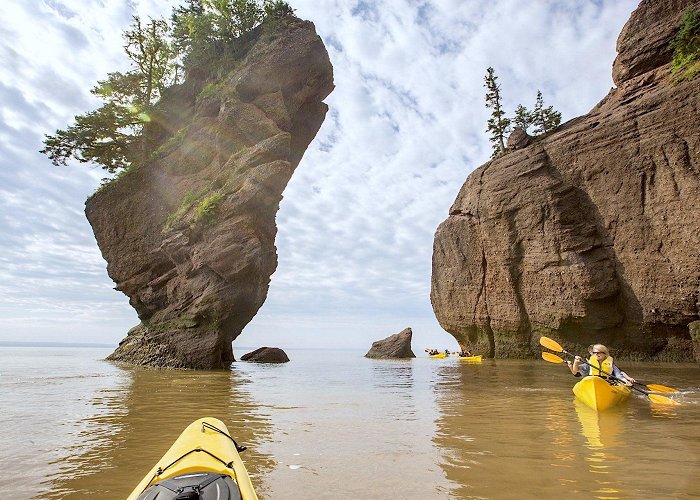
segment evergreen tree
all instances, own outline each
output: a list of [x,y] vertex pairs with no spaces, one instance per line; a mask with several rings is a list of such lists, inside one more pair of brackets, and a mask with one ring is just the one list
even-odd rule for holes
[[241,35],[252,30],[268,16],[276,17],[293,14],[293,10],[284,0],[187,0],[186,5],[175,8],[172,15],[172,31],[166,20],[156,19],[144,24],[138,16],[134,16],[132,25],[124,33],[124,50],[134,66],[130,71],[111,73],[90,92],[103,99],[104,104],[97,110],[75,117],[75,123],[67,128],[45,137],[42,152],[48,156],[54,165],[65,165],[71,158],[83,163],[95,162],[110,173],[127,168],[147,154],[143,133],[144,124],[150,121],[150,112],[167,86],[178,82],[178,68],[193,64],[204,70],[208,64],[217,61],[233,47]]
[[553,106],[544,107],[542,93],[538,89],[535,108],[532,113],[533,124],[536,126],[535,133],[539,135],[546,134],[550,132],[560,124],[561,120],[561,113],[554,110]]
[[47,135],[44,140],[45,148],[40,151],[47,155],[54,165],[65,165],[71,157],[83,163],[95,162],[111,173],[127,167],[141,156],[140,137],[144,124],[150,120],[149,111],[168,83],[172,68],[170,46],[167,40],[168,27],[164,20],[152,20],[144,27],[139,17],[135,15],[131,28],[124,33],[126,53],[135,67],[127,73],[116,72],[111,74],[90,91],[106,102],[95,111],[75,116],[75,124],[64,130],[57,130],[55,135]]
[[509,130],[511,120],[505,117],[505,113],[501,103],[501,89],[493,68],[488,67],[484,86],[488,89],[485,97],[486,107],[493,110],[487,124],[487,132],[491,133],[490,141],[492,142],[493,150],[492,158],[497,157],[505,151],[505,137]]
[[522,128],[527,134],[529,128],[533,123],[533,113],[527,110],[524,106],[519,104],[515,111],[515,116],[513,120],[513,126]]
[[294,10],[286,1],[280,0],[264,0],[264,12],[265,18],[274,17],[281,17],[289,15],[294,15]]
[[256,0],[204,0],[204,5],[213,15],[212,19],[215,33],[218,38],[225,41],[233,41],[241,35],[251,30],[263,21],[264,12]]
[[137,74],[141,77],[139,82],[140,94],[134,97],[143,107],[148,107],[159,98],[160,94],[169,83],[168,79],[172,74],[173,67],[172,62],[172,50],[168,39],[170,32],[170,27],[164,19],[151,19],[147,25],[143,26],[139,16],[133,16],[133,29],[125,31],[124,36],[126,43],[124,47],[125,52],[137,69]]

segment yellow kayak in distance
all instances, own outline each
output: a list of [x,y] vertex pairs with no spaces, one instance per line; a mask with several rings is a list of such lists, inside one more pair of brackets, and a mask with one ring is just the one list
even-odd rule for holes
[[239,455],[245,448],[237,445],[222,422],[215,418],[207,417],[196,420],[187,427],[164,455],[140,482],[129,496],[127,500],[172,500],[176,498],[203,498],[258,500],[247,471]]
[[631,392],[630,388],[623,384],[612,385],[606,380],[598,376],[585,376],[573,387],[573,392],[577,398],[588,406],[597,411],[602,411],[620,404],[629,398]]
[[430,355],[428,356],[432,358],[439,359],[446,358],[448,355],[446,353],[442,352],[434,355]]
[[461,356],[457,357],[462,361],[469,362],[481,362],[482,360],[482,355],[476,355],[472,356]]

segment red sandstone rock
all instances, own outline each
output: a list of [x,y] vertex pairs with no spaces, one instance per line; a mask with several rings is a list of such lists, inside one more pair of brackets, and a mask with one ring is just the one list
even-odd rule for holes
[[686,7],[699,2],[644,0],[620,34],[614,77],[618,85],[589,114],[569,121],[551,135],[523,149],[510,152],[478,168],[467,179],[444,222],[437,229],[434,242],[431,300],[439,323],[461,343],[498,357],[531,357],[538,352],[538,336],[550,335],[583,352],[593,341],[611,345],[616,354],[627,358],[692,361],[693,349],[687,325],[700,317],[700,78],[672,84],[668,44]]
[[86,204],[86,213],[117,289],[127,294],[142,323],[132,330],[109,359],[147,365],[205,369],[228,368],[233,359],[231,344],[265,301],[271,276],[277,267],[275,217],[282,193],[306,149],[323,122],[328,107],[322,101],[333,89],[332,68],[324,45],[310,22],[290,18],[278,21],[270,31],[258,27],[252,37],[247,55],[224,81],[211,80],[192,91],[192,85],[175,88],[163,97],[156,125],[162,127],[152,159],[91,197]]
[[365,357],[378,359],[383,358],[414,358],[416,357],[411,348],[412,332],[412,328],[406,328],[398,333],[381,340],[374,342]]

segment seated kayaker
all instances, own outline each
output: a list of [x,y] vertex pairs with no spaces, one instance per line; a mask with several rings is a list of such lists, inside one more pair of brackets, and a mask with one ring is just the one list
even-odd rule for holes
[[601,344],[595,344],[589,348],[590,359],[584,362],[580,356],[575,356],[574,362],[566,361],[572,374],[578,377],[591,375],[598,376],[613,381],[616,379],[630,386],[637,380],[629,376],[615,365],[613,359],[609,354],[608,348]]
[[460,350],[459,354],[458,352],[459,357],[471,357],[472,355],[471,351],[468,350],[464,345],[460,344],[459,343]]

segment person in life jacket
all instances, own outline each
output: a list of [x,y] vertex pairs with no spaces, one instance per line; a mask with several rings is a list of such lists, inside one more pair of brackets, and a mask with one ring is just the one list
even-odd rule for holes
[[573,362],[567,361],[570,371],[577,377],[592,375],[601,377],[610,380],[618,380],[630,386],[637,380],[629,376],[615,365],[613,358],[609,355],[609,351],[607,347],[601,344],[594,344],[589,349],[590,357],[585,363],[580,356],[576,356]]
[[470,357],[473,355],[471,351],[467,349],[464,345],[460,344],[459,343],[460,348],[460,352],[458,353],[459,357]]

